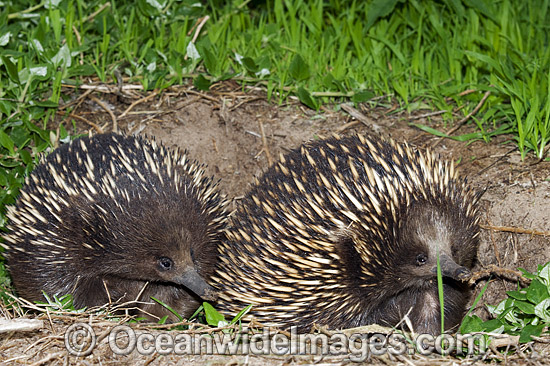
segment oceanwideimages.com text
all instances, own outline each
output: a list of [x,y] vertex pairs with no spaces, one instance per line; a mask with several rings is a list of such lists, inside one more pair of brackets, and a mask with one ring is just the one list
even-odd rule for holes
[[[454,335],[444,334],[437,336],[426,334],[417,335],[414,341],[398,333],[389,335],[377,334],[367,335],[359,333],[348,335],[343,333],[325,334],[298,334],[294,328],[287,334],[280,333],[274,334],[267,328],[258,333],[239,332],[235,334],[220,332],[202,334],[176,331],[158,333],[136,330],[126,325],[119,325],[114,327],[104,339],[114,354],[125,355],[136,352],[142,355],[160,354],[193,355],[217,354],[232,355],[298,355],[331,356],[348,355],[351,361],[362,362],[372,355],[378,356],[386,354],[399,355],[419,353],[423,355],[436,354],[446,355],[450,354],[469,355],[484,353],[487,349],[484,335]],[[71,355],[84,356],[90,354],[97,345],[97,337],[92,327],[86,323],[76,323],[67,329],[65,336],[65,346]]]

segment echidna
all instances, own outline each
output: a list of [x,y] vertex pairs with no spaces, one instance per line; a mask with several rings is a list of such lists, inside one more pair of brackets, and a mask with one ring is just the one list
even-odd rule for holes
[[347,328],[376,323],[393,327],[407,314],[415,331],[436,334],[441,328],[436,271],[438,256],[443,277],[444,309],[444,323],[447,330],[460,322],[468,297],[468,287],[461,281],[469,276],[478,248],[478,217],[476,205],[479,198],[455,172],[452,163],[439,161],[431,152],[422,152],[407,145],[372,137],[352,136],[330,138],[309,143],[291,152],[266,171],[246,196],[229,222],[226,239],[220,247],[220,258],[213,285],[220,290],[219,307],[222,313],[234,315],[248,305],[253,304],[250,314],[262,324],[286,328],[296,325],[298,330],[307,331],[314,323],[332,328]]
[[169,315],[170,320],[176,320],[170,311],[151,300],[151,295],[186,317],[200,305],[201,298],[213,300],[217,295],[205,281],[213,272],[217,258],[216,247],[226,223],[225,207],[226,201],[215,188],[217,184],[204,175],[203,167],[178,150],[171,150],[150,139],[112,134],[102,134],[77,139],[58,148],[39,163],[28,177],[16,204],[8,209],[8,232],[5,236],[5,256],[16,290],[21,297],[35,301],[44,300],[43,291],[50,296],[72,294],[75,308],[98,306],[117,301],[124,302],[138,300],[146,303],[139,306],[148,318]]

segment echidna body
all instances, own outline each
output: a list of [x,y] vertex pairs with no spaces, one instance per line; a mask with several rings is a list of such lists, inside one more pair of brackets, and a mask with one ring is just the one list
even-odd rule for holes
[[432,153],[419,151],[407,145],[363,136],[337,137],[308,143],[285,156],[265,173],[245,197],[230,222],[225,241],[220,248],[220,260],[213,285],[220,290],[219,307],[223,314],[234,315],[248,305],[253,304],[250,314],[262,324],[283,327],[297,326],[299,330],[309,330],[314,323],[332,328],[347,328],[376,323],[393,327],[407,314],[415,331],[437,333],[441,328],[437,281],[437,266],[438,256],[443,277],[445,327],[449,329],[460,321],[468,298],[468,287],[461,281],[470,274],[478,247],[478,218],[476,204],[478,198],[456,174],[451,163],[439,161]]
[[216,261],[216,246],[226,222],[225,208],[226,202],[216,190],[216,183],[204,175],[203,168],[178,150],[170,150],[154,141],[143,138],[110,134],[78,139],[55,150],[39,163],[27,178],[16,205],[8,208],[9,225],[4,244],[8,267],[19,295],[29,300],[44,300],[43,291],[50,296],[71,293],[76,308],[104,305],[110,302],[137,301],[149,303],[138,306],[147,313],[160,317],[166,315],[175,318],[170,311],[150,299],[154,296],[186,317],[196,309],[202,298],[213,299],[215,294],[205,281],[213,272]]

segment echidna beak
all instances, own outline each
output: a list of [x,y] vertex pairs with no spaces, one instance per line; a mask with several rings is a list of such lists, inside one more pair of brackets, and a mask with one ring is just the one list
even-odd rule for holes
[[[454,262],[452,258],[445,254],[441,254],[439,260],[442,276],[445,277],[451,278],[458,281],[462,281],[466,280],[472,276],[470,270],[465,267],[461,266]],[[432,268],[432,273],[437,274],[437,265]]]
[[174,282],[184,286],[200,297],[204,300],[209,300],[213,301],[217,299],[218,295],[216,291],[209,285],[205,281],[197,272],[194,268],[193,268],[186,271],[182,276],[175,279]]

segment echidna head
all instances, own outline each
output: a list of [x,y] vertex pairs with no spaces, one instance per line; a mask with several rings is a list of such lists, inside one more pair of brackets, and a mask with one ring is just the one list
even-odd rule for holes
[[398,223],[397,246],[403,250],[395,258],[397,267],[405,282],[403,285],[423,287],[426,282],[431,282],[437,275],[438,261],[442,275],[447,280],[461,281],[469,277],[471,264],[475,251],[475,230],[471,225],[471,221],[456,212],[437,204],[426,202],[416,202],[407,212],[402,222]]
[[200,229],[190,230],[184,226],[163,232],[159,232],[156,237],[152,237],[151,244],[143,248],[140,262],[137,266],[127,269],[133,272],[134,279],[141,279],[156,282],[172,283],[183,286],[202,298],[208,300],[216,300],[215,291],[208,285],[200,274],[199,270],[209,258],[206,250],[208,237]]
[[[203,280],[214,266],[216,252],[212,248],[212,239],[209,224],[211,220],[201,207],[193,200],[179,199],[172,198],[172,202],[154,202],[147,200],[129,202],[124,211],[116,213],[118,219],[110,218],[108,225],[104,224],[105,215],[97,215],[91,222],[87,239],[93,237],[96,243],[93,247],[93,259],[89,267],[100,275],[119,277],[124,279],[174,284],[183,286],[205,300],[216,300],[215,291]],[[91,257],[89,252],[85,257]]]
[[438,295],[437,270],[440,266],[443,282],[444,310],[446,328],[458,324],[467,301],[468,288],[464,280],[469,277],[476,251],[478,227],[476,218],[468,216],[458,206],[426,201],[413,202],[400,216],[400,220],[396,223],[391,248],[386,254],[374,280],[380,292],[377,297],[379,301],[371,310],[368,321],[382,323],[392,326],[398,323],[407,313],[415,331],[436,334],[440,329],[440,311]]

